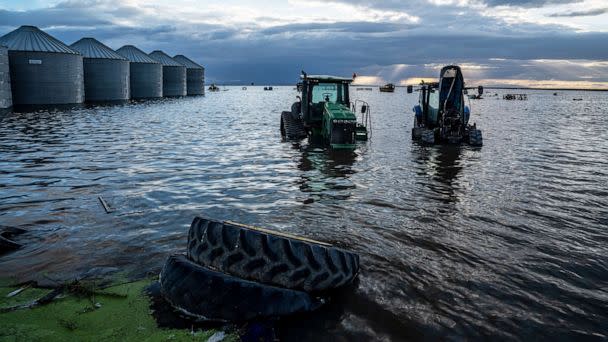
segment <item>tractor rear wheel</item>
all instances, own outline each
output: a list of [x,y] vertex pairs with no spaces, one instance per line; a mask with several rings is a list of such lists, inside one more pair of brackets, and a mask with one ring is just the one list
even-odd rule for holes
[[416,117],[414,118],[414,122],[412,130],[412,140],[420,140],[421,138],[423,128],[419,127],[418,126],[418,121]]
[[286,138],[286,134],[285,125],[283,118],[284,117],[281,117],[280,124],[280,130],[282,138]]
[[470,129],[468,133],[469,133],[469,144],[472,146],[482,146],[483,144],[482,134],[481,130],[477,129]]
[[325,291],[351,283],[359,272],[359,258],[356,254],[336,248],[328,244],[308,239],[230,222],[224,222],[198,217],[191,224],[188,239],[188,258],[201,265],[241,278],[280,287],[309,292]]
[[292,116],[292,112],[283,111],[281,115],[281,133],[284,138],[298,140],[306,137],[307,135],[304,125],[301,119],[296,119]]

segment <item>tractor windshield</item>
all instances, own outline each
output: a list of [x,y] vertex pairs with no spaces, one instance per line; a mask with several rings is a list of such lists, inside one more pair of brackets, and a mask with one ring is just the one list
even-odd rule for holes
[[345,90],[346,84],[338,83],[319,83],[314,86],[312,90],[312,103],[317,104],[321,102],[326,102],[346,104],[346,97]]

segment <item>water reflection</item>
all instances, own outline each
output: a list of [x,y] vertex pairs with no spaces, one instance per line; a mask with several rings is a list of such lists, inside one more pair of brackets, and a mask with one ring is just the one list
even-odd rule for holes
[[309,195],[303,202],[306,204],[322,199],[345,200],[351,197],[351,191],[357,186],[348,178],[355,173],[353,166],[357,158],[357,154],[353,151],[336,151],[329,149],[323,149],[316,146],[307,146],[302,148],[301,153],[301,157],[297,165],[298,169],[302,171],[300,178],[297,182],[299,189]]
[[[412,107],[416,96],[389,96],[375,92],[358,93],[374,107],[374,141],[359,146],[355,152],[336,152],[279,142],[278,116],[298,93],[287,88],[265,93],[261,87],[251,87],[246,91],[210,93],[206,97],[162,100],[77,110],[9,114],[0,126],[0,225],[24,227],[29,231],[16,239],[25,247],[0,257],[0,278],[45,281],[47,274],[58,281],[68,281],[96,267],[112,267],[132,276],[158,271],[168,254],[184,251],[186,232],[194,214],[201,214],[253,224],[321,240],[359,253],[361,260],[360,286],[343,290],[323,310],[293,322],[293,340],[519,340],[537,336],[572,340],[608,336],[606,326],[608,301],[601,285],[607,283],[606,191],[608,140],[608,98],[602,93],[587,93],[584,110],[567,98],[548,107],[543,99],[515,103],[480,100],[474,113],[484,113],[475,119],[489,136],[481,150],[455,146],[420,146],[411,143],[403,109]],[[107,215],[97,200],[101,194],[117,211]],[[575,114],[577,125],[567,124]]]
[[425,188],[421,193],[426,194],[431,198],[448,203],[458,202],[459,176],[463,169],[461,157],[463,147],[456,145],[446,145],[430,146],[412,145],[413,162],[417,165],[418,184]]

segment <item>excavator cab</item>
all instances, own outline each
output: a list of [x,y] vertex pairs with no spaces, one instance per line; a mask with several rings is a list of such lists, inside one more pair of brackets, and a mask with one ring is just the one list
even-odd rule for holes
[[[412,134],[413,139],[420,140],[427,143],[434,143],[438,142],[455,143],[465,142],[479,147],[482,143],[481,131],[477,129],[475,125],[468,125],[470,114],[469,108],[465,106],[465,100],[464,95],[467,90],[461,70],[458,66],[450,65],[441,69],[439,82],[421,84],[419,90],[419,105],[414,107],[415,119]],[[484,89],[480,86],[478,91],[481,95]],[[413,91],[408,87],[408,93]]]

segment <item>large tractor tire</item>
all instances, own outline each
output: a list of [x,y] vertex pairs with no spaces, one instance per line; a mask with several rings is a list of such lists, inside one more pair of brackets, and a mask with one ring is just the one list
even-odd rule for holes
[[292,117],[294,120],[298,120],[300,119],[301,107],[301,102],[294,102],[292,105],[291,109],[291,113]]
[[160,287],[163,297],[176,309],[184,314],[204,320],[213,321],[244,321],[262,317],[271,317],[287,315],[315,310],[323,304],[322,300],[315,298],[304,292],[274,287],[240,279],[202,267],[189,260],[183,255],[172,255],[167,260],[160,274]]
[[196,263],[237,277],[275,286],[309,292],[318,292],[333,289],[350,283],[357,276],[359,269],[359,258],[356,254],[336,248],[328,244],[298,237],[230,222],[223,222],[197,217],[192,223],[188,238],[188,257]]
[[297,119],[292,116],[292,112],[283,111],[281,115],[281,134],[284,138],[296,140],[305,138],[307,135],[304,125],[301,119],[297,118]]
[[481,130],[475,129],[470,129],[469,131],[469,135],[468,140],[470,145],[473,146],[482,146],[483,144],[483,140]]

